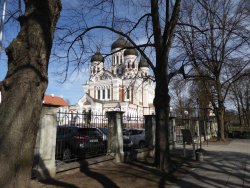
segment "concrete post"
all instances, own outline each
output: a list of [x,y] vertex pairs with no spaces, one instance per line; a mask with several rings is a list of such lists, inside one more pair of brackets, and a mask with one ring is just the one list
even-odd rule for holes
[[39,124],[39,129],[37,135],[34,158],[36,159],[35,173],[37,178],[40,179],[45,179],[54,177],[56,173],[55,153],[56,143],[57,119],[56,121],[57,115],[57,108],[53,107],[43,107]]
[[116,156],[115,157],[116,162],[124,162],[123,142],[123,126],[122,128],[123,122],[123,113],[125,112],[119,111],[109,111],[108,113],[107,111],[108,121],[108,153],[112,153]]
[[173,148],[177,147],[176,146],[176,128],[175,117],[170,117],[170,123],[172,128],[170,133],[172,138],[173,144]]
[[156,124],[156,120],[155,115],[144,115],[145,119],[145,137],[146,145],[149,149],[153,150],[152,153],[153,151],[152,155],[154,155],[155,144],[155,140]]
[[199,121],[198,119],[195,124],[195,128],[196,126],[195,131],[197,135],[197,137],[200,137],[200,132],[199,128],[200,130]]

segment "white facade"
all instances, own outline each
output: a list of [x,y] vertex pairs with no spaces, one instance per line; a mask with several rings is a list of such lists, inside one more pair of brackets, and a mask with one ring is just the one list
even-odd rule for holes
[[[124,111],[125,115],[129,115],[133,116],[136,115],[140,116],[145,115],[154,114],[154,109],[153,102],[155,85],[149,74],[149,66],[145,59],[140,59],[136,50],[132,49],[131,45],[125,40],[120,38],[112,44],[112,64],[109,68],[104,66],[105,62],[100,52],[96,52],[91,58],[90,77],[86,84],[83,86],[84,94],[78,102],[78,109],[87,111],[90,110],[94,113],[105,114],[106,111]],[[126,49],[127,46],[130,49]]]

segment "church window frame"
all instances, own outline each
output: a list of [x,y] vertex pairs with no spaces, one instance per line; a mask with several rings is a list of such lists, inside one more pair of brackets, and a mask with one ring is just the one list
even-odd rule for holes
[[110,99],[110,88],[108,88],[107,91],[107,99]]
[[101,93],[100,94],[100,89],[97,90],[98,95],[98,99],[100,99]]
[[130,89],[128,87],[126,90],[126,99],[130,100],[128,99],[130,99]]
[[102,91],[102,99],[105,99],[105,87]]

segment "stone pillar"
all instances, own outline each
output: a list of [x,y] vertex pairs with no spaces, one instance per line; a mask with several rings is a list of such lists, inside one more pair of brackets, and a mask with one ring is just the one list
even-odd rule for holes
[[108,113],[107,111],[108,121],[108,153],[114,154],[116,162],[124,162],[123,142],[123,113],[125,112],[119,111],[109,111]]
[[36,176],[39,179],[43,179],[52,178],[55,176],[56,172],[55,154],[56,142],[57,120],[57,108],[53,107],[43,107],[39,124],[39,129],[37,135],[35,150],[34,158],[36,161],[34,168]]
[[195,131],[197,135],[195,136],[199,137],[200,135],[200,131],[199,120],[196,120],[195,127]]
[[155,145],[155,138],[156,124],[156,120],[155,115],[144,115],[145,119],[145,137],[146,145],[148,148],[153,150],[154,153]]
[[170,130],[172,131],[169,131],[169,134],[171,134],[170,138],[172,138],[173,144],[173,148],[177,147],[176,146],[176,128],[175,117],[170,117],[170,121],[171,129]]

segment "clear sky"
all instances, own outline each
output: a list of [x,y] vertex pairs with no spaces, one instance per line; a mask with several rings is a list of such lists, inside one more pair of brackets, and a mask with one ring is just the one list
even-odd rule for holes
[[[83,86],[89,78],[89,71],[88,67],[89,63],[85,64],[80,70],[69,74],[70,75],[64,83],[61,83],[64,78],[63,76],[58,76],[58,72],[63,68],[65,63],[63,59],[58,60],[51,60],[49,66],[49,84],[45,94],[53,94],[57,96],[63,96],[64,99],[69,100],[71,104],[76,104],[78,100],[82,97],[83,93]],[[101,44],[100,48],[101,52],[110,53],[110,49],[112,42],[116,40],[118,36],[115,34],[101,30],[97,30],[91,33],[91,40],[90,49],[88,49],[89,54],[84,54],[85,59],[90,57],[96,51],[96,46]],[[59,22],[59,26],[65,25],[73,27],[78,27],[78,26],[82,20],[79,20],[79,24],[68,16],[71,14],[70,10],[78,8],[78,3],[86,4],[86,1],[76,0],[62,0],[63,10],[60,17]],[[4,47],[7,47],[11,41],[15,38],[19,30],[19,26],[17,22],[13,21],[8,21],[5,27],[3,43]],[[7,58],[4,51],[5,50],[1,50],[0,67],[0,80],[4,79],[7,71]],[[126,4],[126,2],[122,0],[115,1],[115,3],[119,5],[117,10],[121,17],[129,18],[132,15],[128,12],[135,10],[131,10],[121,9],[121,4]],[[85,15],[83,17],[89,26],[95,25],[99,20],[100,15],[91,15],[90,11]],[[58,54],[65,55],[66,51],[65,49],[60,52],[60,48],[54,45],[55,47],[52,51],[53,54],[56,50]],[[147,41],[145,37],[141,36],[139,38],[135,38],[135,36],[130,36],[139,43]],[[133,14],[134,17],[142,10],[136,10]],[[71,73],[74,67],[70,66],[70,71]],[[10,9],[10,5],[7,4],[7,9]],[[76,18],[80,17],[78,12]],[[122,24],[119,24],[119,28],[123,26]]]
[[[49,65],[49,83],[48,87],[46,91],[46,94],[53,94],[59,96],[63,96],[64,99],[69,100],[71,104],[76,104],[77,102],[83,94],[83,84],[85,83],[89,76],[88,69],[84,68],[79,73],[75,73],[69,77],[67,81],[63,83],[59,83],[63,78],[59,76],[56,76],[56,72],[60,64],[52,62]],[[9,44],[16,36],[18,32],[19,28],[17,23],[15,22],[10,22],[6,24],[4,32],[3,45],[5,49]],[[0,80],[3,80],[7,72],[7,58],[4,49],[1,49],[0,54]],[[63,6],[67,4],[68,0],[63,0]],[[72,0],[70,2],[73,6],[76,1],[77,0]],[[7,9],[10,8],[7,3]]]

